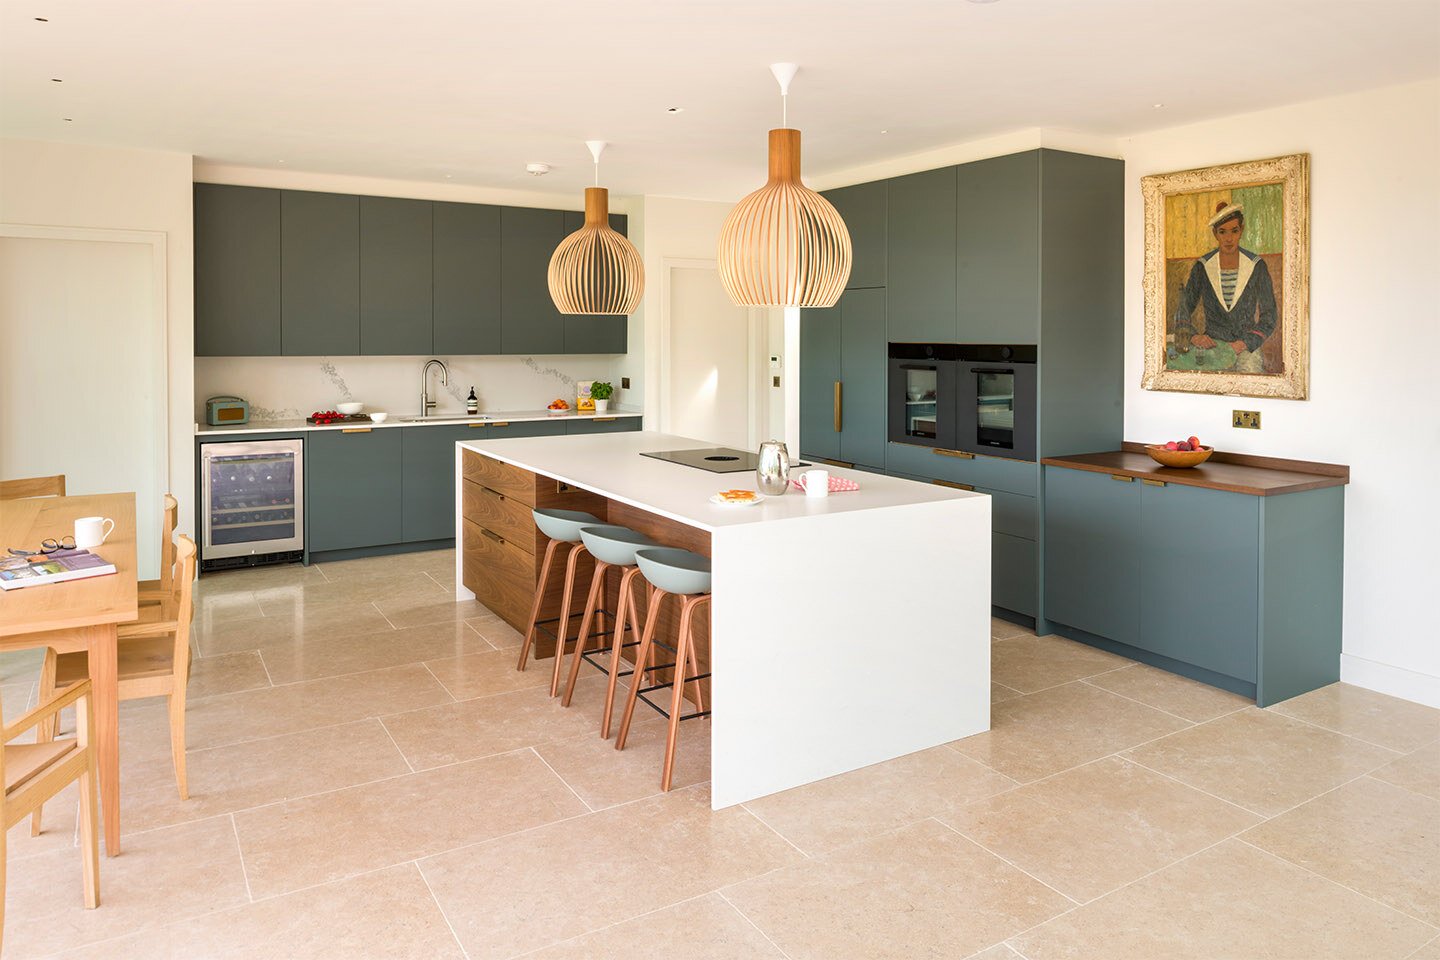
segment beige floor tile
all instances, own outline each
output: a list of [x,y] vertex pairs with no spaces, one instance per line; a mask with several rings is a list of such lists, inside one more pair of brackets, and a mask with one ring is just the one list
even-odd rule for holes
[[1197,723],[1204,722],[1253,704],[1253,700],[1145,664],[1135,664],[1127,667],[1087,678],[1087,682]]
[[187,700],[193,701],[203,698],[266,687],[270,686],[270,680],[258,651],[246,651],[207,658],[195,658],[192,663],[186,692]]
[[996,704],[992,709],[992,730],[947,745],[1018,781],[1029,782],[1126,749],[1186,727],[1186,721],[1083,683],[1073,683]]
[[522,751],[350,788],[237,814],[235,818],[252,893],[257,899],[404,862],[583,813],[586,808],[551,770],[531,751]]
[[410,769],[378,720],[370,720],[297,732],[287,735],[187,753],[189,800],[179,800],[170,757],[123,765],[122,773],[123,814],[127,829],[147,829],[224,814],[409,773]]
[[483,651],[487,647],[463,622],[374,632],[357,635],[307,639],[300,643],[262,648],[261,654],[273,682],[277,685],[376,670]]
[[352,960],[369,957],[391,960],[462,960],[464,956],[415,865],[407,864],[182,922],[62,955],[60,960]]
[[1440,801],[1440,743],[1433,743],[1389,763],[1372,772],[1372,776],[1436,799]]
[[28,681],[0,685],[0,707],[3,707],[3,722],[7,724],[22,716],[33,704],[37,691],[37,683]]
[[[711,812],[707,791],[693,787],[423,860],[420,867],[471,959],[495,960],[563,941],[757,875],[801,858],[797,852],[742,808]],[[682,956],[684,940],[671,931],[655,933]]]
[[1273,816],[1382,765],[1396,753],[1263,710],[1251,707],[1128,751],[1124,756],[1183,782],[1266,816]]
[[548,670],[530,669],[522,672],[516,670],[516,653],[509,651],[488,650],[459,657],[430,661],[424,664],[456,700],[462,700],[539,687],[548,687],[550,675]]
[[991,703],[993,704],[1023,696],[1023,694],[1017,691],[998,683],[991,682]]
[[991,633],[992,639],[1006,639],[1019,636],[1035,636],[1033,629],[991,616]]
[[1418,919],[1440,927],[1440,801],[1365,776],[1247,831],[1242,839]]
[[1259,822],[1259,816],[1113,756],[957,809],[940,819],[982,846],[1077,901],[1090,901],[1159,868],[1179,860]]
[[299,582],[323,582],[324,578],[318,565],[307,566],[296,563],[203,573],[197,583],[197,595],[209,598],[224,594],[241,593],[251,593],[268,587],[289,585]]
[[439,591],[439,600],[411,598],[390,601],[382,600],[375,603],[382,613],[397,629],[435,624],[461,623],[467,619],[489,615],[488,608],[473,600],[456,601],[453,597],[447,599],[443,591]]
[[[469,618],[467,624],[497,649],[516,650],[523,645],[524,635],[494,615]],[[526,669],[536,669],[535,661],[533,661]],[[548,666],[549,660],[543,662]]]
[[308,582],[258,591],[255,595],[265,616],[282,616],[313,607],[322,608],[329,604],[344,603],[360,605],[385,602],[432,602],[445,596],[445,592],[434,580],[420,572],[400,570],[385,575],[336,581]]
[[7,832],[7,859],[12,862],[18,859],[51,853],[57,850],[73,851],[77,866],[79,854],[77,849],[78,786],[72,783],[44,804],[42,818],[42,834],[38,837],[32,837],[29,817],[18,823]]
[[1229,840],[1017,937],[1010,942],[1029,960],[1244,960],[1261,957],[1291,960],[1400,960],[1434,935],[1432,928],[1237,840]]
[[119,937],[196,915],[248,902],[244,874],[230,817],[221,817],[159,830],[126,832],[122,856],[100,858],[101,908],[86,911],[81,896],[81,860],[77,849],[58,850],[45,855],[10,861],[8,865],[5,960],[44,956],[99,941]]
[[253,592],[247,591],[223,592],[211,594],[197,591],[195,598],[195,614],[193,622],[197,629],[203,630],[231,620],[248,619],[263,616],[263,611]]
[[[604,700],[604,683],[598,676],[579,683],[570,708],[561,707],[558,699],[552,700],[544,687],[499,694],[385,717],[383,721],[409,762],[418,770],[597,733]],[[658,715],[638,705],[634,723],[642,725],[658,722]],[[617,693],[615,731],[623,698]]]
[[[608,740],[598,738],[598,721],[594,730],[575,738],[538,745],[534,749],[589,806],[596,810],[656,795],[660,792],[667,730],[667,723],[655,722],[633,725],[625,751],[614,750],[617,723]],[[678,736],[672,790],[708,781],[710,777],[710,726],[708,720],[682,721]]]
[[1405,959],[1407,960],[1440,960],[1440,935],[1435,938]]
[[44,658],[44,646],[17,650],[0,651],[0,684],[28,683],[35,681],[39,674]]
[[1005,944],[1001,943],[974,955],[969,960],[1025,960],[1022,956]]
[[[527,960],[672,960],[683,956],[684,960],[785,960],[784,955],[718,894],[705,895],[527,955]],[[659,931],[677,931],[672,937]]]
[[726,889],[725,896],[793,960],[872,960],[965,957],[1054,916],[1073,904],[1057,893],[935,821],[927,820]]
[[454,550],[441,550],[411,553],[400,555],[385,555],[322,563],[319,567],[327,580],[336,581],[370,578],[394,573],[397,569],[412,570],[426,566],[440,566],[454,563]]
[[905,826],[923,818],[956,813],[966,804],[1014,788],[1016,782],[953,750],[939,746],[749,802],[745,807],[810,856]]
[[991,659],[992,680],[1023,693],[1030,693],[1126,666],[1129,660],[1088,646],[1054,636],[1037,637],[1020,636],[992,646]]
[[205,628],[197,627],[195,631],[198,648],[204,657],[250,650],[293,646],[307,642],[364,635],[393,630],[390,624],[374,605],[343,603],[310,604],[285,615],[267,616],[221,622]]
[[1344,683],[1336,683],[1273,706],[1270,710],[1359,739],[1406,753],[1440,740],[1440,710]]

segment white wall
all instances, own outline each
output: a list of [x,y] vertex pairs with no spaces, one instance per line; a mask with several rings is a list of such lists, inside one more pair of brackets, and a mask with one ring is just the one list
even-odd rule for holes
[[[181,502],[180,529],[193,532],[193,421],[192,417],[193,291],[192,159],[188,154],[8,139],[0,140],[0,222],[44,226],[58,226],[163,232],[166,236],[167,264],[168,434],[169,456],[168,485]],[[80,379],[66,389],[83,389],[83,371],[68,371]]]
[[[1225,450],[1350,464],[1346,510],[1343,678],[1363,685],[1440,706],[1440,634],[1434,611],[1440,564],[1434,544],[1440,529],[1440,503],[1431,489],[1440,470],[1440,384],[1435,375],[1440,308],[1434,285],[1440,266],[1440,81],[1432,80],[1133,136],[1122,142],[1126,164],[1126,438],[1139,442],[1195,433]],[[1138,180],[1145,175],[1302,152],[1311,154],[1311,376],[1309,401],[1263,400],[1144,391],[1139,386],[1143,368],[1143,208]],[[1262,431],[1231,429],[1230,414],[1235,408],[1261,410]]]

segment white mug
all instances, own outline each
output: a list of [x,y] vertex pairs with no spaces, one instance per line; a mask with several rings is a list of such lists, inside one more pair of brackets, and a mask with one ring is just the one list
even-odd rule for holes
[[805,492],[808,497],[827,497],[829,493],[829,471],[822,469],[813,469],[805,472]]
[[102,545],[114,529],[115,523],[112,519],[99,517],[78,518],[74,524],[74,538],[78,549],[88,549]]

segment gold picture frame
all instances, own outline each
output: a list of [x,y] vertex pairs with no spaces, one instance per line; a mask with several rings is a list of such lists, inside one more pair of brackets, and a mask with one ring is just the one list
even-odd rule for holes
[[1309,154],[1293,155],[1143,177],[1141,181],[1145,220],[1144,304],[1145,314],[1143,389],[1285,399],[1307,399],[1309,366]]

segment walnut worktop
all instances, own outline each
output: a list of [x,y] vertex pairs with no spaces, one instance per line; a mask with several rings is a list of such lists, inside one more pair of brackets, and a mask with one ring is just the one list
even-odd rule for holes
[[1196,467],[1181,469],[1164,467],[1152,460],[1141,444],[1126,442],[1121,450],[1045,458],[1041,462],[1046,465],[1258,496],[1274,496],[1349,484],[1349,466],[1265,457],[1217,451],[1204,463]]

